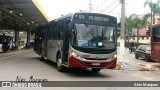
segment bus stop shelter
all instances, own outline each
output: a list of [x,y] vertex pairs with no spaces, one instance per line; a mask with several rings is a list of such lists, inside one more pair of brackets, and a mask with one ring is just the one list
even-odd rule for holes
[[19,40],[19,32],[22,31],[26,31],[27,33],[27,45],[29,45],[30,39],[30,35],[32,31],[33,33],[36,26],[45,24],[47,21],[47,20],[44,16],[36,6],[35,3],[32,2],[35,0],[0,0],[0,32],[4,30],[14,30],[15,32],[15,42],[16,46],[18,46]]

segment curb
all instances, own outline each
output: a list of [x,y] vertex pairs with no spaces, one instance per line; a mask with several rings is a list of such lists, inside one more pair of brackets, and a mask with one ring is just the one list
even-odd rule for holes
[[133,70],[144,71],[160,71],[160,64],[159,63],[157,64],[147,64],[135,62],[130,60],[122,59],[118,58],[119,61],[117,62],[116,66],[116,70],[126,70],[128,69],[123,69],[122,64],[121,62],[131,64],[129,65],[133,66]]
[[120,70],[121,68],[121,64],[117,63],[116,66],[116,70]]
[[160,71],[160,68],[153,66],[155,65],[147,64],[137,63],[133,61],[128,61],[133,64],[141,71]]
[[160,71],[160,68],[153,66],[155,65],[145,64],[146,69],[147,68],[151,71]]

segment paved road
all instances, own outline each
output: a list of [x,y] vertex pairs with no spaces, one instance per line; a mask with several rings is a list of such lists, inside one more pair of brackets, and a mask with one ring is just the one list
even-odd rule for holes
[[[56,66],[55,64],[49,61],[40,61],[37,55],[32,51],[28,51],[27,53],[20,53],[19,55],[15,55],[11,57],[0,58],[0,72],[1,70],[0,77],[0,81],[15,81],[17,76],[24,78],[27,80],[29,80],[30,76],[33,76],[35,78],[48,79],[48,81],[156,81],[160,81],[160,73],[155,71],[145,71],[127,70],[113,70],[103,69],[100,73],[96,74],[92,73],[91,70],[74,69],[69,71],[68,73],[61,73],[57,71]],[[117,90],[121,89],[123,90],[127,90],[129,89],[134,90],[134,88],[119,88],[107,87],[99,88],[93,87],[95,88],[79,88],[79,90],[85,90],[89,89],[96,90],[103,90],[110,89]],[[64,90],[68,90],[72,89],[74,90],[77,88],[64,87],[62,88],[56,88],[56,90],[59,89],[59,90],[63,89]],[[52,88],[44,88],[47,90],[54,89]],[[42,88],[38,88],[36,89],[38,90],[44,90]],[[152,88],[146,88],[145,89],[149,90]],[[12,89],[10,88],[2,88],[5,89]],[[27,90],[30,88],[28,88],[23,88]],[[15,88],[11,88],[16,90],[18,90]],[[153,88],[154,90],[159,88]],[[35,89],[37,88],[31,88],[31,89]]]

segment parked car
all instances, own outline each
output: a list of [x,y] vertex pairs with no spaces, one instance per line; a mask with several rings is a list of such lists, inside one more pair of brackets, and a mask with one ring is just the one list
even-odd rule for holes
[[151,46],[149,45],[142,45],[138,46],[138,47],[135,52],[135,58],[138,59],[139,57],[144,58],[147,62],[151,61]]

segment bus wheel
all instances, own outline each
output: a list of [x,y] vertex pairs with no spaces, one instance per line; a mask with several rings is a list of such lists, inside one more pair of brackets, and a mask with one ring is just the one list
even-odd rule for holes
[[102,69],[99,68],[92,68],[92,72],[97,73]]
[[45,60],[43,56],[40,56],[40,60],[43,61]]
[[61,55],[60,53],[57,57],[57,65],[58,71],[62,72],[66,71],[66,66],[65,68],[62,64],[62,60]]

